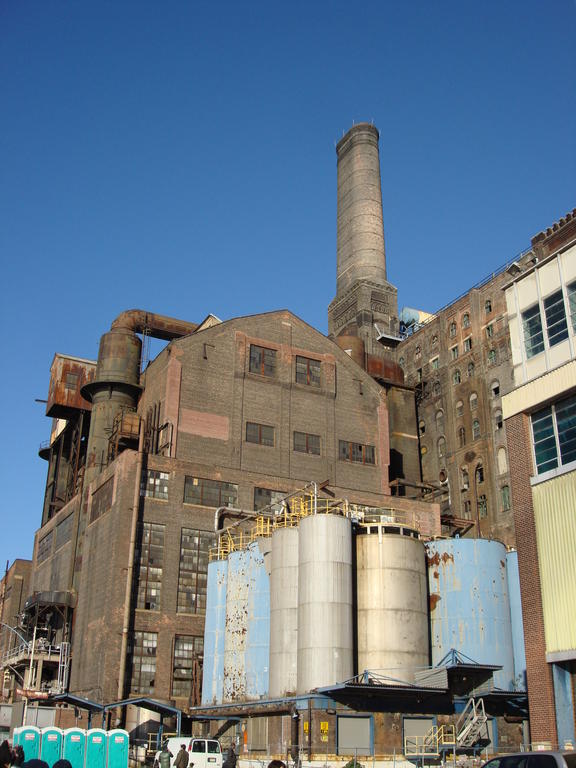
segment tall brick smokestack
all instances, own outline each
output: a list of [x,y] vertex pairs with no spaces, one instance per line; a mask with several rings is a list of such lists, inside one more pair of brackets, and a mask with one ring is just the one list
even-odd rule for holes
[[[357,356],[386,354],[384,348],[394,349],[398,326],[397,289],[387,281],[379,155],[379,132],[371,123],[359,123],[351,128],[337,144],[337,295],[328,308],[328,333],[346,350],[354,348]],[[354,337],[362,342],[364,353],[357,342],[349,342]]]
[[338,180],[337,203],[337,296],[341,296],[359,279],[381,284],[386,282],[386,269],[379,156],[379,132],[372,124],[360,123],[350,129],[337,145],[337,172]]

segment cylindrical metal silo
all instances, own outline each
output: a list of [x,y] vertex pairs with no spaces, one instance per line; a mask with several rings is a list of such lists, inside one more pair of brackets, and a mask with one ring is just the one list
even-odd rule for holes
[[523,619],[522,613],[520,583],[518,565],[518,551],[511,551],[506,554],[508,587],[510,602],[511,623],[514,661],[514,682],[517,690],[526,690],[526,660],[524,640]]
[[228,563],[225,559],[211,562],[208,566],[207,581],[207,598],[204,637],[204,656],[202,694],[202,705],[221,704],[223,699],[224,655],[225,632],[226,626],[226,600]]
[[418,669],[429,666],[428,605],[426,561],[424,544],[419,540],[408,536],[392,533],[383,533],[380,525],[369,527],[370,533],[359,533],[356,537],[357,568],[356,572],[357,598],[358,671],[371,670],[386,676],[410,682],[414,682],[414,672]]
[[228,572],[226,596],[226,616],[223,682],[223,702],[242,701],[246,699],[246,642],[248,623],[248,599],[249,583],[248,572],[250,560],[250,553],[246,550],[231,552],[228,558]]
[[430,610],[432,665],[437,664],[451,649],[455,649],[479,664],[501,665],[502,669],[494,673],[494,687],[506,690],[513,689],[514,669],[510,608],[506,570],[506,549],[501,543],[482,539],[452,539],[428,542],[427,546]]
[[298,543],[299,533],[298,528],[279,528],[272,534],[272,559],[270,583],[270,671],[269,693],[271,698],[275,698],[295,694],[297,686],[298,605]]
[[268,539],[261,539],[249,545],[248,552],[249,556],[248,577],[249,582],[248,597],[248,618],[245,657],[246,687],[246,698],[251,701],[268,697],[269,681],[270,623],[270,578],[266,570],[265,555],[270,549],[270,543]]
[[300,524],[299,543],[297,693],[305,693],[314,688],[330,685],[351,678],[353,673],[352,559],[351,524],[348,518],[326,514],[316,514],[302,520]]

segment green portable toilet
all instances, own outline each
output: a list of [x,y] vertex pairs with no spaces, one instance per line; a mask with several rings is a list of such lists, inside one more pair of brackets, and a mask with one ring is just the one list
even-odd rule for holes
[[128,768],[129,748],[129,736],[127,731],[120,729],[116,729],[108,732],[108,760],[107,764],[108,768]]
[[101,729],[96,728],[88,731],[86,738],[86,765],[90,768],[106,768],[107,748],[107,732]]
[[52,726],[48,726],[41,729],[41,743],[40,758],[45,761],[50,765],[60,759],[62,751],[63,732],[62,729]]
[[19,743],[23,748],[26,761],[39,758],[41,734],[39,727],[26,725],[21,727],[19,735]]
[[71,764],[73,768],[84,768],[85,749],[86,741],[86,732],[80,728],[72,727],[64,731],[63,738],[62,758],[67,759]]

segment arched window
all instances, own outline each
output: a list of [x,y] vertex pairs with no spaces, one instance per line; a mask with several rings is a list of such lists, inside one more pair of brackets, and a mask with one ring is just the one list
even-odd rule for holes
[[462,491],[467,491],[469,488],[469,475],[467,466],[462,466],[460,470],[460,486]]
[[501,495],[502,511],[508,511],[510,508],[510,489],[508,485],[501,486]]
[[437,442],[438,457],[440,458],[444,458],[446,450],[446,442],[444,437],[440,437]]
[[486,314],[488,314],[492,312],[492,303],[490,299],[486,299],[485,304],[485,310]]
[[401,356],[398,361],[400,366],[403,366],[405,361],[404,357],[402,356]]
[[460,418],[463,414],[463,403],[460,399],[456,404],[456,415]]
[[454,385],[461,383],[461,373],[459,369],[455,369],[452,375],[452,381]]
[[449,334],[451,338],[455,337],[456,336],[457,326],[455,321],[450,322],[449,330]]
[[414,356],[416,360],[420,359],[421,355],[421,348],[420,346],[416,346],[415,352]]
[[475,481],[477,485],[483,483],[484,481],[484,473],[483,466],[480,462],[476,467],[475,472]]
[[498,470],[500,474],[504,474],[508,471],[507,456],[506,449],[502,447],[498,449],[497,460]]
[[419,433],[420,435],[424,435],[426,431],[426,427],[425,422],[424,420],[420,420],[419,423]]
[[436,346],[438,342],[438,336],[435,334],[434,334],[431,339],[431,344],[432,346]]
[[499,396],[500,392],[500,385],[498,380],[493,380],[491,384],[491,393],[493,397],[495,397]]
[[473,378],[475,371],[475,367],[473,361],[468,364],[467,370],[467,374],[469,378]]
[[474,440],[478,439],[480,436],[480,423],[478,419],[473,420],[472,431],[472,436]]
[[436,422],[436,428],[438,432],[443,433],[444,431],[444,413],[441,409],[436,412],[435,418]]
[[488,363],[492,365],[497,363],[497,354],[495,349],[491,349],[488,354]]
[[474,411],[477,407],[478,403],[478,398],[477,394],[474,391],[470,396],[470,409]]
[[458,439],[459,447],[464,447],[466,442],[466,438],[465,429],[462,425],[458,430]]
[[497,431],[502,429],[503,427],[503,420],[502,411],[498,409],[494,413],[495,427]]
[[466,328],[470,327],[470,318],[469,313],[465,313],[462,318],[462,328]]

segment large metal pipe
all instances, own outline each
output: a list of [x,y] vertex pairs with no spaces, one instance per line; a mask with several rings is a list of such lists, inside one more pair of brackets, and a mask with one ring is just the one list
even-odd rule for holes
[[86,476],[87,485],[107,463],[108,441],[116,415],[121,411],[135,408],[141,391],[140,376],[142,342],[136,333],[145,333],[152,337],[164,340],[171,340],[195,332],[197,324],[132,308],[122,313],[112,322],[111,329],[101,337],[97,366],[94,379],[82,387],[81,395],[92,404],[90,430],[87,449]]
[[337,296],[340,297],[359,280],[368,280],[379,285],[386,283],[386,269],[378,140],[379,136],[378,130],[370,123],[359,123],[351,128],[337,145],[338,206],[337,229]]

